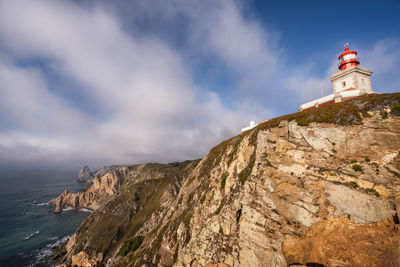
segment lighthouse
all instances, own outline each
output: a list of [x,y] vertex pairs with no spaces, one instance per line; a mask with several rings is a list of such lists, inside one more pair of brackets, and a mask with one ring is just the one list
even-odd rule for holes
[[338,67],[340,71],[332,75],[330,79],[332,83],[335,102],[340,102],[361,95],[373,93],[372,90],[370,78],[372,74],[370,70],[363,68],[359,66],[360,62],[357,56],[358,53],[349,49],[348,44],[346,44],[345,51],[338,57],[339,61]]
[[343,53],[338,57],[339,61],[339,65],[338,67],[341,71],[352,66],[357,66],[359,65],[359,61],[357,57],[358,52],[349,50],[348,44],[346,44],[345,47],[345,52]]
[[330,78],[333,88],[333,94],[314,100],[299,106],[299,111],[315,108],[317,108],[321,105],[345,101],[362,95],[374,93],[372,90],[370,78],[372,74],[370,70],[360,67],[360,62],[357,56],[358,55],[357,51],[350,50],[348,43],[345,46],[345,51],[338,56],[339,61],[338,66],[339,72],[333,74]]

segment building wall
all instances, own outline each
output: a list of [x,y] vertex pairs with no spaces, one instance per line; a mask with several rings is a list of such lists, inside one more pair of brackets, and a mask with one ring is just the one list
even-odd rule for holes
[[360,73],[355,73],[358,84],[359,89],[362,90],[364,89],[367,92],[365,93],[370,93],[372,92],[372,88],[370,78],[368,75]]
[[333,87],[333,94],[311,101],[306,103],[299,106],[300,111],[312,108],[316,108],[321,105],[335,102],[339,102],[343,101],[366,94],[373,93],[370,78],[372,72],[367,69],[356,66],[350,68],[336,73],[332,75],[330,79],[332,83]]
[[[340,92],[347,89],[352,88],[356,88],[355,85],[354,79],[352,74],[349,74],[334,81],[335,85],[334,88],[335,92]],[[343,86],[343,82],[345,82],[345,86]]]

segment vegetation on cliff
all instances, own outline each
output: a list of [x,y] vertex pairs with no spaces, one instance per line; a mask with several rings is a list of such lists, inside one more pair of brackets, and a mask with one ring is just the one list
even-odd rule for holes
[[[400,208],[400,93],[363,96],[346,102],[323,106],[318,109],[295,113],[270,120],[251,130],[231,138],[212,148],[208,155],[200,161],[169,164],[151,164],[132,166],[120,188],[99,209],[86,219],[67,245],[62,260],[68,263],[72,256],[83,251],[98,262],[115,266],[138,266],[144,263],[150,263],[162,266],[203,266],[211,262],[223,262],[229,265],[282,266],[293,264],[328,266],[335,264],[360,265],[366,263],[360,255],[365,251],[371,251],[366,258],[371,266],[392,265],[400,264],[400,259],[395,245],[400,241],[398,212]],[[320,253],[312,247],[327,247],[326,253]],[[330,231],[328,225],[334,225],[335,232]],[[357,240],[348,239],[349,235],[355,236]],[[377,238],[387,241],[379,244]]]

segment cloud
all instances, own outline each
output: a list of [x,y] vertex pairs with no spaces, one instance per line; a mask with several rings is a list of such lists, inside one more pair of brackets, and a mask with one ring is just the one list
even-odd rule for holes
[[[86,8],[67,2],[42,0],[34,3],[30,1],[0,1],[0,40],[11,60],[1,60],[0,66],[3,79],[0,85],[2,100],[3,128],[0,152],[5,160],[29,163],[64,161],[96,164],[129,163],[149,161],[171,161],[203,156],[218,141],[235,134],[252,116],[244,111],[226,109],[216,93],[199,90],[193,82],[191,72],[185,67],[182,57],[164,41],[152,36],[133,36],[125,31],[117,18],[100,7]],[[66,97],[63,89],[48,87],[54,75],[61,80],[68,80],[77,85],[68,87],[67,95],[82,98],[79,103],[85,103],[94,108],[88,110],[82,105],[76,105],[73,97]],[[40,66],[24,66],[18,63],[30,60],[40,62]]]
[[359,51],[360,62],[360,66],[364,66],[374,72],[371,78],[372,86],[374,91],[385,93],[396,92],[400,92],[400,39],[385,39],[376,42],[370,47],[366,48],[362,47]]
[[[278,32],[269,29],[258,20],[250,15],[245,16],[244,12],[243,3],[239,1],[212,1],[214,2],[197,8],[191,13],[191,28],[190,35],[191,45],[196,47],[196,51],[200,51],[200,56],[215,59],[222,64],[220,64],[221,69],[225,69],[232,74],[228,77],[234,81],[233,85],[231,89],[235,94],[237,99],[248,101],[250,100],[257,105],[267,105],[272,102],[269,98],[274,98],[274,92],[272,88],[277,84],[274,78],[278,72],[279,59],[283,52],[278,46],[280,36]],[[266,92],[267,95],[262,102],[257,101],[257,96],[265,96]],[[208,6],[212,6],[211,10]]]
[[193,42],[200,43],[204,49],[212,52],[224,61],[229,68],[236,70],[239,74],[244,76],[243,72],[247,73],[252,72],[262,72],[266,75],[274,69],[278,61],[277,40],[272,34],[263,29],[258,21],[244,18],[237,6],[230,1],[220,1],[216,7],[210,11],[199,12],[199,14],[195,14],[193,20],[195,29],[192,33],[194,39]]
[[[336,55],[332,55],[332,63],[327,70],[315,72],[316,63],[306,62],[302,65],[289,65],[285,56],[284,46],[280,45],[280,32],[264,24],[246,9],[245,1],[150,0],[146,1],[52,1],[48,0],[28,1],[0,0],[0,161],[4,164],[65,164],[76,165],[125,164],[152,161],[164,162],[202,157],[213,146],[224,139],[236,134],[251,120],[260,120],[296,110],[298,105],[321,95],[321,82],[324,96],[332,91],[328,78],[336,69]],[[397,42],[387,40],[374,46],[360,49],[361,62],[364,67],[379,65],[377,58],[384,58],[387,65],[372,69],[379,83],[394,91],[397,80],[384,77],[398,69],[399,55]]]
[[[360,61],[360,66],[373,71],[373,74],[371,78],[373,90],[379,93],[383,93],[398,92],[400,88],[399,86],[400,64],[400,57],[399,40],[393,39],[384,39],[371,44],[358,44],[350,48],[357,50]],[[288,94],[296,94],[296,98],[304,103],[332,93],[332,85],[329,80],[330,76],[338,71],[338,58],[339,54],[336,55],[332,52],[331,62],[327,70],[320,76],[314,71],[316,63],[307,62],[306,66],[297,66],[291,74],[284,81],[284,87],[288,89]]]
[[[44,79],[40,71],[32,67],[20,68],[9,62],[0,59],[0,118],[3,127],[6,127],[21,131],[30,130],[37,133],[43,129],[47,129],[55,133],[62,133],[72,134],[75,129],[81,127],[85,120],[85,115],[71,107],[61,99],[50,92]],[[69,124],[64,124],[67,119]]]

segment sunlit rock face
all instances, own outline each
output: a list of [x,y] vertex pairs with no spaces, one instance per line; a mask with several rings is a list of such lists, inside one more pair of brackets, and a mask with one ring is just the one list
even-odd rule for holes
[[65,191],[55,199],[52,200],[48,203],[55,205],[55,213],[60,212],[64,207],[81,208],[85,208],[89,209],[94,210],[98,209],[101,205],[113,195],[114,195],[127,177],[129,170],[125,167],[107,173],[101,177],[96,177],[92,180],[92,184],[85,192],[72,193]]
[[[100,191],[108,198],[85,221],[66,245],[64,253],[60,256],[61,262],[70,263],[73,256],[84,250],[88,257],[108,266],[139,266],[144,263],[159,266],[289,266],[388,266],[400,266],[399,244],[400,176],[400,118],[396,108],[400,101],[400,94],[374,96],[307,113],[301,113],[275,119],[223,142],[211,150],[209,154],[200,161],[161,165],[146,165],[130,168],[120,174],[122,178],[118,188]],[[128,241],[140,236],[144,241],[122,256],[121,251],[127,247]],[[112,183],[102,181],[103,177],[88,190],[99,190]]]

